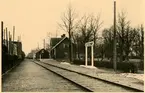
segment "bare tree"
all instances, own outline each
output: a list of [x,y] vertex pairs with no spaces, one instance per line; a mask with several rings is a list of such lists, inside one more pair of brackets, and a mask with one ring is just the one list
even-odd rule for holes
[[[142,27],[140,28],[133,28],[130,26],[130,22],[126,20],[126,17],[125,12],[121,12],[121,14],[120,12],[118,17],[117,32],[117,51],[118,55],[120,58],[120,62],[125,61],[125,60],[128,61],[129,59],[129,54],[131,54],[134,50],[136,54],[141,57],[143,48],[142,49],[143,43],[143,30],[142,32],[143,28]],[[107,54],[111,53],[112,48],[110,47],[114,47],[112,45],[113,37],[112,39],[113,35],[113,28],[111,27],[110,29],[106,29],[104,30],[102,36],[103,34],[104,40],[104,44],[106,52],[105,52],[107,56],[111,56],[110,57],[113,55],[109,55]]]
[[89,17],[85,15],[86,16],[83,16],[81,20],[79,25],[78,26],[77,32],[74,34],[74,38],[77,43],[77,49],[79,54],[77,55],[80,55],[80,53],[84,54],[85,53],[84,49],[85,49],[84,45],[85,47],[85,43],[93,40],[93,31],[89,29]]
[[129,53],[133,52],[131,50],[132,46],[133,48],[135,44],[137,44],[139,37],[138,38],[139,33],[138,32],[135,28],[131,28],[129,25],[126,29],[125,35],[124,38],[124,49],[125,55],[124,59],[128,61],[129,60],[128,55],[129,57]]
[[125,46],[124,48],[125,42],[125,37],[126,29],[129,24],[129,21],[126,21],[126,17],[125,12],[121,11],[123,12],[119,13],[118,18],[118,26],[117,24],[118,27],[117,32],[119,40],[118,42],[120,49],[120,53],[119,51],[120,55],[120,61],[122,62],[124,59],[124,55],[125,51],[124,50]]
[[134,49],[137,54],[137,57],[138,55],[141,59],[142,60],[143,60],[144,50],[144,29],[142,24],[141,26],[135,29],[134,27],[134,29],[136,32],[136,37],[134,38],[136,38],[134,43],[136,44],[133,44],[137,47],[134,47]]
[[71,63],[73,59],[72,60],[73,56],[73,52],[72,43],[72,38],[73,32],[76,28],[77,27],[76,20],[76,16],[77,16],[74,10],[71,5],[69,5],[66,12],[62,14],[64,15],[61,17],[62,23],[58,25],[62,28],[62,29],[68,33],[70,43],[69,41],[69,57]]
[[89,17],[87,17],[85,16],[82,23],[81,23],[80,27],[80,31],[82,36],[82,40],[80,41],[84,44],[82,45],[85,45],[85,43],[90,41],[92,34],[93,31],[91,30],[89,30],[88,21],[89,21]]
[[109,60],[111,58],[112,60],[113,54],[112,56],[113,52],[113,26],[112,26],[108,29],[104,29],[102,35],[104,39],[104,46],[103,44],[104,48],[105,55]]
[[140,29],[141,33],[141,59],[144,60],[144,28],[142,23],[141,25],[141,31]]
[[144,28],[142,23],[141,27],[141,31],[140,29],[141,33],[141,45],[140,43],[141,47],[140,49],[141,55],[141,69],[145,70],[144,69]]
[[[96,47],[96,41],[98,32],[100,29],[103,23],[103,21],[100,21],[100,14],[98,14],[97,17],[94,17],[92,14],[90,17],[90,21],[88,30],[92,31],[94,44],[94,48],[97,48]],[[95,51],[96,49],[93,50]]]

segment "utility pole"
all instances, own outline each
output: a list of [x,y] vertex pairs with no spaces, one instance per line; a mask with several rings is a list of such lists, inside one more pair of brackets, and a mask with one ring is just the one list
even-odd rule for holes
[[11,36],[11,42],[12,40],[11,46],[12,50],[11,51],[13,55],[14,50],[14,46],[13,46],[15,39],[15,26],[13,26],[13,36]]
[[5,39],[5,29],[3,29],[3,42],[1,42],[5,45],[6,45],[5,42],[6,42]]
[[15,26],[13,26],[13,43],[14,41],[15,37],[14,39],[15,35]]
[[70,59],[72,63],[73,59],[73,44],[72,40],[73,32],[70,34],[72,35],[70,39],[70,44],[71,48],[70,46],[71,50],[71,59]]
[[56,31],[56,39],[57,37],[57,29]]
[[37,43],[38,47],[37,45],[39,51],[39,43]]
[[45,38],[44,40],[44,50],[45,48]]
[[7,26],[6,28],[6,45],[8,49],[8,35]]
[[51,60],[51,53],[50,49],[51,47],[50,43],[51,37],[51,33],[49,31],[49,35],[47,32],[47,36],[49,40],[47,42],[49,41],[48,46],[49,44],[48,50],[49,48],[49,57]]
[[10,30],[9,33],[9,54],[11,54],[11,39]]
[[18,35],[18,40],[17,40],[19,43],[19,37]]
[[19,37],[19,42],[21,42],[21,34]]
[[[1,36],[2,34],[1,42],[2,44],[1,45],[3,44],[3,21],[1,21],[1,34],[2,32]],[[2,47],[3,46],[1,46],[1,47]]]
[[18,36],[18,42],[22,41],[21,40],[21,36],[22,35]]
[[113,67],[115,72],[117,68],[117,63],[116,56],[117,58],[116,45],[116,38],[117,40],[116,35],[116,1],[114,1],[114,36],[113,49]]
[[10,30],[9,32],[9,53],[11,56],[12,52],[12,42],[11,44],[12,39],[12,35],[10,34]]

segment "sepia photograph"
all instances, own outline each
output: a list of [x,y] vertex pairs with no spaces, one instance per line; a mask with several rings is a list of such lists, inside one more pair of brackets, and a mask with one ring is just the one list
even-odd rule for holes
[[144,33],[145,21],[144,0],[0,0],[0,13],[1,45],[1,92],[144,92]]

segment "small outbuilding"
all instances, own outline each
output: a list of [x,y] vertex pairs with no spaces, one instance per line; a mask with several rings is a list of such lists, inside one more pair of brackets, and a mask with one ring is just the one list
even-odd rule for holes
[[36,59],[41,59],[39,58],[44,59],[48,59],[49,57],[49,52],[47,50],[43,49],[42,49],[37,52],[36,53]]

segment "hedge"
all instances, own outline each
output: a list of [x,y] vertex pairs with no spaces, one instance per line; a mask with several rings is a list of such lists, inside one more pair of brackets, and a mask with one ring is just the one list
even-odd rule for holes
[[3,53],[2,58],[2,73],[4,73],[17,64],[24,60],[25,59],[18,59],[18,56],[13,55],[9,55],[5,53]]
[[[130,70],[133,74],[134,73],[138,71],[139,63],[135,62],[137,63],[133,62],[117,62],[117,70],[120,70],[126,72],[130,72]],[[98,67],[102,67],[109,68],[113,69],[113,62],[103,61],[94,61],[94,66]],[[80,65],[84,65],[85,63],[85,61],[81,60],[75,60],[74,59],[73,64]],[[92,62],[88,61],[88,65],[92,64],[90,63]]]

